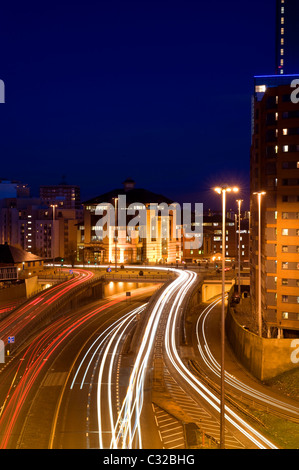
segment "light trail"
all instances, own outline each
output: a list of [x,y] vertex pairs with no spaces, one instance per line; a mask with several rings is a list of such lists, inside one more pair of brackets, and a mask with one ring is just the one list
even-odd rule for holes
[[33,386],[37,381],[42,371],[46,369],[48,360],[50,360],[54,353],[59,350],[65,340],[76,330],[80,328],[100,312],[124,300],[124,295],[120,295],[117,299],[108,302],[102,306],[94,309],[84,314],[81,318],[74,320],[72,316],[58,319],[54,323],[50,325],[39,335],[35,339],[25,351],[17,366],[16,374],[22,373],[16,386],[11,394],[8,394],[5,400],[6,407],[1,409],[0,425],[2,437],[0,440],[0,448],[7,448],[11,435],[12,435],[23,407]]
[[[221,369],[219,364],[213,355],[209,347],[205,332],[206,320],[216,306],[221,303],[221,299],[217,299],[204,309],[198,318],[196,325],[197,346],[202,359],[208,368],[219,378]],[[262,401],[266,404],[294,414],[299,417],[299,408],[272,397],[249,386],[242,382],[238,379],[225,371],[225,382],[240,392],[250,396],[250,398]],[[201,332],[203,340],[200,339],[200,325],[201,327]]]
[[[140,419],[143,405],[144,391],[144,386],[149,360],[153,352],[153,348],[159,324],[165,303],[169,301],[178,288],[188,276],[184,271],[172,269],[178,276],[165,290],[161,295],[158,302],[156,302],[148,318],[136,359],[130,376],[126,394],[116,422],[113,428],[113,420],[110,421],[112,438],[110,445],[111,448],[118,448],[119,444],[123,448],[133,448],[135,439],[135,447],[142,448],[142,441]],[[99,433],[99,447],[103,448],[102,432],[101,425],[101,412],[100,387],[98,390],[98,411]],[[98,382],[101,383],[102,375],[102,370],[101,368]],[[106,350],[106,355],[108,354],[108,350]],[[164,303],[161,303],[161,298]],[[112,412],[110,411],[110,417]]]
[[[216,410],[220,415],[220,399],[213,393],[196,377],[189,370],[183,363],[179,356],[176,341],[176,327],[180,320],[180,308],[184,300],[184,297],[189,289],[192,289],[194,281],[194,273],[189,272],[189,278],[177,293],[175,301],[172,306],[167,320],[165,339],[165,347],[169,359],[176,370],[187,384],[195,390],[197,394]],[[229,407],[225,405],[225,419],[237,429],[247,438],[259,448],[263,449],[267,448],[276,449],[276,446],[246,422]]]
[[74,270],[75,277],[44,291],[37,297],[23,305],[22,305],[11,311],[11,313],[1,321],[0,328],[0,336],[6,345],[9,336],[17,336],[36,316],[41,314],[50,304],[57,301],[67,293],[84,283],[90,280],[94,277],[94,273],[90,271],[79,269]]

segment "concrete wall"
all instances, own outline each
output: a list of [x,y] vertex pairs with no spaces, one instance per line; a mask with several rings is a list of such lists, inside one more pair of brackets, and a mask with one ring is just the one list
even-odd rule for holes
[[275,339],[261,338],[245,329],[238,323],[230,308],[228,308],[226,319],[226,333],[229,341],[238,359],[254,376],[260,380],[267,380],[289,370],[299,367],[299,338],[295,339]]
[[0,302],[3,303],[6,301],[21,299],[21,298],[26,297],[26,288],[25,283],[20,284],[3,289],[0,290]]
[[[222,281],[220,280],[211,280],[207,281],[204,281],[202,285],[202,301],[205,302],[209,301],[211,299],[216,296],[221,294],[222,292]],[[230,291],[232,286],[235,282],[234,280],[230,280],[230,281],[226,280],[225,285],[225,291],[228,292]]]
[[41,286],[38,283],[38,277],[36,276],[35,276],[25,279],[26,291],[27,298],[34,294],[41,290]]

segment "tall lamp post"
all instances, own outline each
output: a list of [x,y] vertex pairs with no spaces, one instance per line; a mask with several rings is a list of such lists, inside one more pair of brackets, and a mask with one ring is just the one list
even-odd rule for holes
[[221,324],[221,386],[220,409],[220,448],[223,449],[225,448],[225,389],[224,385],[225,363],[225,272],[226,228],[225,222],[226,220],[226,193],[232,192],[236,193],[240,190],[236,187],[232,188],[225,186],[214,188],[214,190],[220,195],[222,195],[222,301]]
[[261,206],[262,196],[266,194],[265,192],[261,191],[260,192],[256,192],[252,194],[257,195],[258,207],[258,333],[261,338],[262,335],[262,317],[261,296]]
[[115,271],[117,271],[117,228],[116,230],[117,224],[117,204],[118,198],[114,198],[115,202],[115,231],[114,235],[115,247]]
[[52,238],[53,254],[53,271],[54,269],[55,256],[55,252],[54,235],[54,229],[55,213],[55,208],[58,206],[54,204],[51,205],[51,206],[53,210],[52,211],[53,215],[52,232]]
[[244,200],[239,199],[236,201],[238,205],[238,293],[240,297],[241,295],[241,278],[240,274],[241,266],[241,244],[240,246],[241,239],[240,235],[241,231],[241,205],[243,201]]

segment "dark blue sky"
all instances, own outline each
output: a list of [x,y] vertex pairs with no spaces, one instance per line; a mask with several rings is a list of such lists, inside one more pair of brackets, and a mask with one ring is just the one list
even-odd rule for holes
[[65,174],[69,184],[80,184],[83,200],[118,187],[127,176],[135,179],[137,186],[161,193],[180,202],[204,202],[206,209],[214,204],[215,198],[210,199],[211,187],[225,181],[239,184],[248,194],[250,142],[251,98],[254,74],[275,73],[275,0],[226,1],[176,0],[97,0],[99,1],[5,2],[1,7],[1,44],[0,77],[6,85],[6,103],[0,105],[1,138],[0,143],[1,165],[0,178],[18,179],[31,185],[33,194],[38,193],[39,184],[57,184]]

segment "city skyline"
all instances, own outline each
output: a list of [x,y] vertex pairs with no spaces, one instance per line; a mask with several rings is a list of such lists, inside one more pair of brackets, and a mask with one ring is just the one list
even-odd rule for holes
[[130,465],[201,464],[201,450],[299,449],[299,68],[298,29],[299,0],[230,1],[170,0],[64,0],[46,5],[35,2],[6,5],[2,8],[0,94],[1,157],[0,200],[0,449],[23,450],[74,450],[84,452],[84,464],[92,451],[96,465]]
[[[209,5],[190,1],[154,4],[150,2],[117,2],[90,6],[89,11],[79,8],[81,2],[58,8],[54,5],[46,14],[32,3],[24,12],[24,23],[21,6],[17,18],[9,5],[4,8],[5,25],[1,33],[4,47],[1,77],[5,81],[6,103],[0,109],[2,134],[0,151],[3,156],[1,178],[17,179],[28,183],[36,194],[39,184],[58,184],[63,174],[70,184],[80,185],[83,201],[109,189],[129,176],[140,186],[159,192],[163,186],[165,195],[183,202],[203,202],[206,209],[219,203],[210,189],[223,181],[233,182],[244,190],[244,199],[249,200],[250,108],[254,74],[275,71],[275,3],[269,0],[263,3],[251,2],[244,14],[233,0],[229,7],[220,2]],[[215,112],[224,118],[214,124]],[[260,15],[255,14],[255,3]]]

